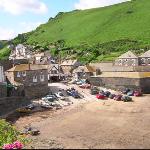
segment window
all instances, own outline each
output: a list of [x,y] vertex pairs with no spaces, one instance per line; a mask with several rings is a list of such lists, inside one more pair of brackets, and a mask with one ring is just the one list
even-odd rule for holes
[[150,65],[150,58],[147,59],[148,65]]
[[144,65],[146,64],[146,59],[144,58],[141,59],[141,64]]
[[132,66],[136,66],[136,60],[134,59],[132,59]]
[[120,59],[118,60],[119,66],[122,66],[122,60]]
[[17,77],[20,78],[21,77],[20,72],[17,72]]
[[51,70],[51,74],[57,74],[57,70]]
[[34,83],[37,82],[37,76],[35,76],[34,75],[33,80]]
[[124,61],[124,65],[127,66],[128,66],[128,59],[125,59]]
[[26,71],[22,72],[22,76],[25,77],[26,76],[26,72],[24,72]]
[[44,82],[44,75],[40,75],[40,78],[41,82]]

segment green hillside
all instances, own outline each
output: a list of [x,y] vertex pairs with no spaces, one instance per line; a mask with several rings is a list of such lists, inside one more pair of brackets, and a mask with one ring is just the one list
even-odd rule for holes
[[[44,24],[39,27],[34,31],[23,35],[23,42],[29,44],[34,45],[38,48],[42,46],[45,51],[49,49],[56,55],[57,53],[56,48],[50,48],[50,45],[54,45],[57,47],[61,47],[61,51],[62,57],[70,56],[78,58],[84,61],[91,61],[112,60],[121,54],[131,49],[135,50],[136,53],[140,53],[149,49],[150,45],[150,27],[149,23],[150,19],[150,0],[132,0],[131,2],[127,2],[107,7],[101,8],[92,9],[81,11],[82,10],[77,10],[70,12],[64,13],[60,13],[54,18],[49,19],[48,23]],[[17,38],[13,41],[18,42],[19,38]],[[143,48],[145,50],[139,50]]]

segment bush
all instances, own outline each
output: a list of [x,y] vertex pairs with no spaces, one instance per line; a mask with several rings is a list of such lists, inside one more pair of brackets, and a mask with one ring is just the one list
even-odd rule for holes
[[19,132],[15,129],[16,128],[4,120],[0,120],[0,150],[5,144],[5,146],[10,144],[11,145],[12,143],[16,144],[16,141],[19,141],[25,144],[27,142],[25,138],[26,137],[21,137]]

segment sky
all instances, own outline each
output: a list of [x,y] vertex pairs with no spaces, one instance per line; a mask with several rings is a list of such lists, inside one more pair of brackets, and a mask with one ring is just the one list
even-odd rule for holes
[[35,29],[41,24],[46,23],[50,17],[55,17],[58,12],[67,12],[76,9],[81,9],[81,10],[99,7],[102,7],[111,5],[127,1],[129,0],[0,0],[0,40],[8,40],[13,38],[19,34],[31,31]]

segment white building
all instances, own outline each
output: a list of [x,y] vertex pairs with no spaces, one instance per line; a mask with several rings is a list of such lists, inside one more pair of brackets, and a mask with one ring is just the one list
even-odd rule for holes
[[3,83],[5,80],[4,75],[3,66],[0,66],[0,83]]
[[9,60],[16,59],[28,59],[28,57],[31,57],[32,53],[29,48],[26,47],[22,44],[18,44],[12,51],[10,56],[9,59]]

